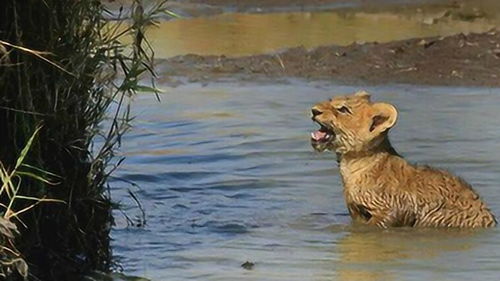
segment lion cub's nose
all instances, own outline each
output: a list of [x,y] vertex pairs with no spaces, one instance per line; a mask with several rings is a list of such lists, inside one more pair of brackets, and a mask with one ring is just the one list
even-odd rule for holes
[[312,108],[312,116],[313,118],[322,113],[322,111],[320,111],[320,110],[316,108]]

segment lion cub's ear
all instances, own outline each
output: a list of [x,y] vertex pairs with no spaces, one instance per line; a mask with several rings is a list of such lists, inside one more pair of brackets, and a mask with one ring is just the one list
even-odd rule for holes
[[366,99],[367,101],[371,101],[370,100],[371,95],[367,92],[364,90],[359,90],[361,91],[357,91],[354,95],[355,97],[362,98]]
[[372,118],[372,122],[370,126],[370,132],[373,132],[378,135],[379,134],[386,131],[394,126],[397,120],[398,113],[396,109],[393,105],[385,103],[373,103],[374,114]]

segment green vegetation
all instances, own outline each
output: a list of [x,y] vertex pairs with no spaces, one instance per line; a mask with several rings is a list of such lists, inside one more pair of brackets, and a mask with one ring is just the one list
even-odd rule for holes
[[[109,246],[109,233],[112,222],[111,203],[106,184],[107,178],[120,162],[114,155],[114,150],[129,127],[129,99],[138,91],[157,92],[153,85],[149,86],[140,85],[140,76],[153,75],[152,62],[153,51],[144,35],[145,28],[154,23],[156,18],[162,14],[164,1],[144,9],[139,0],[132,1],[130,9],[116,11],[116,24],[110,25],[105,10],[100,1],[90,0],[73,1],[55,0],[4,0],[0,13],[0,130],[2,134],[0,141],[0,172],[2,188],[0,192],[0,256],[0,274],[13,280],[28,273],[30,277],[45,280],[73,280],[72,276],[95,270],[108,271],[112,262]],[[127,45],[121,40],[125,35],[133,40]],[[125,22],[126,11],[130,11]]]

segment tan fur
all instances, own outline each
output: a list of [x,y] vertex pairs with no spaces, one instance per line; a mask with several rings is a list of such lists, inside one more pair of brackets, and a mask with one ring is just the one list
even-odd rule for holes
[[386,103],[371,103],[369,93],[359,92],[353,95],[340,96],[313,106],[313,119],[335,133],[335,139],[327,143],[317,143],[313,141],[313,146],[318,150],[330,149],[338,154],[340,166],[340,171],[344,187],[344,194],[349,212],[354,220],[360,222],[381,227],[402,226],[440,227],[489,227],[497,225],[493,215],[469,184],[460,178],[445,171],[435,169],[425,166],[414,166],[405,161],[394,149],[389,142],[388,131],[395,125],[398,114],[394,106]]

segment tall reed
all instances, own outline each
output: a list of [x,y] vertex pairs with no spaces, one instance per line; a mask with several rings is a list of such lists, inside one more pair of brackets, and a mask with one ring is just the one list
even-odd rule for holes
[[[119,162],[115,160],[114,151],[129,126],[129,99],[138,91],[156,91],[153,85],[147,86],[139,84],[145,74],[153,74],[152,61],[153,51],[144,35],[145,29],[164,13],[164,1],[144,9],[140,0],[133,0],[129,9],[116,11],[118,19],[111,26],[106,18],[106,10],[100,1],[92,0],[69,1],[65,0],[3,0],[0,15],[0,133],[0,159],[6,171],[13,171],[27,141],[40,126],[38,136],[32,140],[30,153],[26,155],[23,163],[58,176],[58,180],[53,185],[32,177],[22,177],[22,196],[63,201],[66,203],[44,202],[19,215],[19,221],[14,221],[20,234],[15,241],[16,247],[28,264],[30,275],[43,280],[73,280],[72,276],[92,270],[108,270],[111,260],[109,233],[112,221],[110,196],[107,189],[106,180]],[[14,200],[12,209],[23,210],[33,204],[25,200]],[[0,195],[0,204],[10,204],[9,196],[4,193]],[[122,39],[125,35],[131,39],[127,45]],[[123,11],[130,11],[125,21]]]

